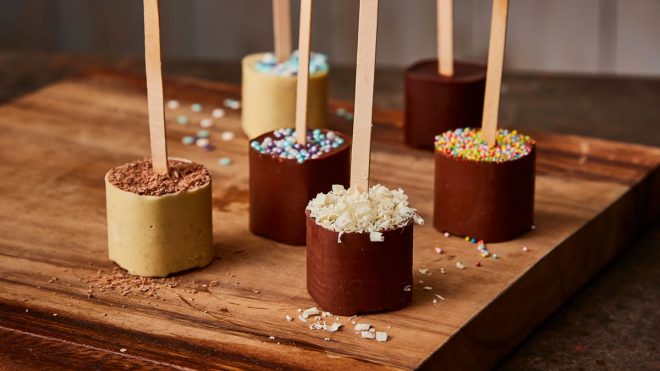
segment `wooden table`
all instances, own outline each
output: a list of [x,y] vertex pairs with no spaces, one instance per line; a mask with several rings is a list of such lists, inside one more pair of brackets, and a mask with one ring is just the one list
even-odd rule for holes
[[[657,212],[658,150],[585,138],[535,133],[539,146],[538,230],[510,243],[492,246],[504,258],[462,271],[453,268],[454,260],[478,260],[476,251],[459,238],[445,239],[428,225],[416,231],[415,268],[431,268],[432,276],[418,276],[447,299],[434,306],[431,295],[419,287],[412,306],[400,312],[372,315],[363,320],[387,329],[393,339],[383,345],[356,338],[347,327],[328,342],[301,323],[284,321],[284,316],[313,305],[303,287],[304,250],[280,245],[250,235],[246,229],[246,140],[240,138],[210,153],[184,146],[177,140],[192,129],[170,124],[173,152],[209,165],[214,175],[214,217],[220,258],[206,269],[177,276],[177,287],[160,287],[156,297],[135,291],[123,296],[120,290],[99,291],[98,280],[110,274],[113,266],[105,257],[102,175],[108,168],[143,155],[146,149],[146,111],[143,80],[118,74],[101,74],[57,84],[0,109],[0,127],[6,135],[0,139],[4,173],[14,174],[0,183],[7,201],[0,206],[3,223],[0,232],[0,260],[7,269],[0,274],[0,328],[4,336],[9,362],[35,365],[28,357],[33,347],[49,349],[39,353],[39,365],[89,366],[92,359],[108,366],[123,364],[134,365],[292,367],[334,368],[342,366],[411,368],[419,365],[490,367],[523,340],[525,336],[626,245]],[[389,186],[403,185],[424,217],[430,218],[431,155],[401,146],[400,113],[379,110],[374,145],[374,178]],[[167,92],[187,105],[198,101],[209,107],[239,93],[235,87],[183,78],[170,81]],[[225,169],[213,163],[220,155],[233,157],[234,165]],[[222,123],[224,129],[238,130],[237,112]],[[448,255],[437,257],[432,247],[442,243]],[[349,125],[333,116],[333,125],[341,129]],[[530,252],[522,253],[521,244],[529,245]],[[439,274],[441,264],[449,273]]]

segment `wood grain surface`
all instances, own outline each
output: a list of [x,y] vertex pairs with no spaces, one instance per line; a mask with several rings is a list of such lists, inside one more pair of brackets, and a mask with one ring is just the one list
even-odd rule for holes
[[[445,238],[429,224],[416,228],[414,259],[416,285],[411,306],[401,311],[370,315],[358,318],[388,332],[390,340],[383,344],[357,337],[347,317],[339,320],[347,326],[336,333],[310,330],[304,322],[284,320],[286,315],[297,317],[296,309],[314,306],[305,289],[304,248],[282,245],[249,234],[247,227],[247,141],[239,131],[239,111],[227,110],[227,117],[218,120],[211,134],[215,152],[181,144],[181,138],[199,130],[198,122],[227,97],[240,97],[238,87],[184,78],[167,79],[164,94],[181,102],[179,111],[167,110],[170,154],[206,164],[214,175],[214,238],[219,256],[208,268],[178,274],[166,282],[134,287],[127,292],[98,284],[113,274],[128,279],[107,259],[103,175],[110,168],[148,155],[148,126],[145,81],[139,77],[104,72],[60,82],[0,107],[0,221],[0,368],[18,369],[52,367],[87,368],[135,367],[296,369],[379,368],[489,368],[507,354],[577,289],[612,259],[658,212],[660,149],[579,137],[534,133],[539,148],[536,205],[536,230],[512,242],[488,245],[501,259],[481,259],[475,247],[460,238]],[[432,217],[432,154],[403,147],[399,113],[376,110],[371,173],[373,182],[406,189],[412,203],[429,223]],[[332,127],[350,133],[351,123],[333,115],[335,107],[351,107],[344,102],[331,102]],[[233,130],[238,138],[225,142],[219,139],[220,131]],[[176,123],[177,114],[188,114],[192,122],[184,126]],[[191,103],[202,103],[205,109],[199,115],[189,110]],[[219,166],[217,159],[226,156],[234,160],[230,166]],[[417,268],[428,268],[433,275],[418,274]],[[465,271],[454,268],[457,260],[466,264]],[[446,298],[433,305],[435,293]],[[439,256],[433,248],[442,247],[446,252]]]

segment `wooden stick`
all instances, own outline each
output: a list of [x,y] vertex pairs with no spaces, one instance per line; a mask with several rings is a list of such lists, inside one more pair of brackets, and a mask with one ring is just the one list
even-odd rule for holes
[[297,80],[296,121],[295,125],[296,131],[296,141],[302,145],[306,145],[306,133],[307,129],[306,124],[307,120],[308,100],[309,71],[310,57],[310,39],[312,23],[312,9],[313,7],[312,0],[302,0],[300,11],[300,27],[298,51],[299,63]]
[[491,25],[489,50],[484,105],[482,123],[482,133],[484,138],[492,148],[496,145],[496,138],[498,123],[499,106],[506,36],[508,9],[509,0],[493,0],[493,9]]
[[161,55],[159,13],[159,0],[144,0],[144,19],[145,41],[145,62],[147,83],[148,101],[148,109],[152,163],[153,171],[160,174],[167,175],[169,174],[166,138],[164,106],[163,85],[161,63]]
[[376,51],[378,4],[378,0],[361,0],[359,12],[358,41],[356,75],[355,104],[351,167],[351,187],[361,192],[368,192],[369,182],[370,150],[372,119],[374,80]]
[[440,75],[452,77],[454,74],[454,60],[453,9],[453,0],[437,0],[437,25],[438,71]]
[[291,7],[290,0],[273,0],[273,15],[274,37],[274,49],[275,56],[278,62],[282,62],[286,60],[290,57],[292,51],[291,40],[291,18],[290,11]]

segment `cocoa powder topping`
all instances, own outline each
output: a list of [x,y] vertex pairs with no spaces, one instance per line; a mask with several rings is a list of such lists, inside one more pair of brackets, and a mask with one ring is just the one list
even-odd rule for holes
[[108,175],[108,181],[119,189],[140,195],[160,196],[201,187],[209,182],[211,177],[209,172],[204,166],[196,163],[176,160],[169,160],[170,173],[169,176],[154,173],[152,169],[152,164],[150,159],[145,159],[121,165],[111,170]]

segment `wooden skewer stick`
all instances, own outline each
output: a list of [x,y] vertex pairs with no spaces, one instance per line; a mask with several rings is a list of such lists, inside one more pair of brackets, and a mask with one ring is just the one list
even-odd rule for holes
[[452,77],[454,74],[454,56],[453,13],[453,0],[437,0],[437,27],[438,69],[440,75]]
[[378,5],[378,0],[361,0],[359,12],[358,41],[356,75],[355,103],[351,168],[351,187],[360,192],[368,192],[369,182],[370,148],[372,121],[373,97],[376,50]]
[[482,135],[491,147],[496,146],[496,137],[498,125],[499,106],[506,37],[507,21],[509,0],[493,0],[493,8],[491,25],[489,51],[484,104],[482,123]]
[[274,38],[274,48],[275,56],[278,62],[282,62],[286,60],[290,57],[292,51],[291,40],[291,18],[290,11],[291,7],[290,0],[273,0],[273,16]]
[[310,53],[310,39],[312,23],[312,0],[302,0],[300,11],[300,27],[298,51],[299,64],[298,68],[296,106],[296,121],[295,125],[296,131],[296,141],[302,145],[306,144],[308,97],[309,75]]
[[169,174],[166,138],[163,88],[161,61],[160,28],[159,17],[159,0],[144,0],[144,19],[145,41],[145,62],[147,83],[148,101],[148,110],[152,163],[153,171],[160,174],[167,175]]

